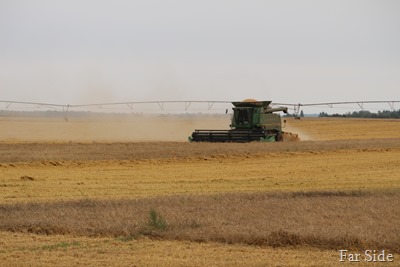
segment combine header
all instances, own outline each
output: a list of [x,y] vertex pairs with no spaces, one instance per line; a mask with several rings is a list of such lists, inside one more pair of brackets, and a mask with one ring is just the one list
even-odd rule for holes
[[188,139],[193,142],[245,142],[260,141],[269,142],[289,140],[293,141],[298,139],[298,135],[283,132],[282,129],[281,116],[274,113],[282,111],[282,112],[287,113],[287,107],[273,108],[269,106],[272,101],[266,101],[246,100],[242,102],[231,102],[234,106],[232,119],[231,121],[230,130],[195,130]]

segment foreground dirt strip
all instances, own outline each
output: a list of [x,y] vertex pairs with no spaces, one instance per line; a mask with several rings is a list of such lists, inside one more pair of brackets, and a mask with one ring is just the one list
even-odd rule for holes
[[90,198],[105,199],[136,198],[151,197],[159,195],[192,194],[206,194],[222,192],[290,191],[329,190],[383,190],[400,188],[400,149],[355,149],[357,150],[294,152],[262,154],[252,154],[233,156],[220,155],[204,157],[181,158],[115,161],[49,161],[26,163],[0,163],[0,203],[30,202]]
[[[309,248],[280,248],[258,247],[242,245],[232,245],[216,243],[198,243],[183,241],[156,241],[147,239],[129,240],[114,238],[95,238],[75,237],[66,235],[46,236],[0,232],[0,261],[3,266],[103,266],[239,266],[338,266],[339,260],[339,255],[338,251],[329,250],[325,251]],[[398,266],[399,254],[394,254],[394,263],[386,263],[381,266]],[[365,262],[342,264],[346,266],[365,266]],[[375,266],[373,263],[367,266]]]

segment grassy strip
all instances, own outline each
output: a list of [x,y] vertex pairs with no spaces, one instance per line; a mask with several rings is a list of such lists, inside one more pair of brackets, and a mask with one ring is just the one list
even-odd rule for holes
[[159,239],[206,242],[210,241],[237,244],[263,245],[276,247],[299,246],[308,246],[326,249],[384,249],[400,253],[400,229],[396,226],[400,225],[400,193],[394,191],[389,194],[361,192],[315,191],[316,192],[274,193],[235,193],[206,196],[177,196],[132,200],[94,200],[66,201],[50,203],[35,203],[0,205],[0,231],[25,232],[50,235],[55,234],[70,234],[84,236],[111,236],[124,239],[129,239],[144,235]]

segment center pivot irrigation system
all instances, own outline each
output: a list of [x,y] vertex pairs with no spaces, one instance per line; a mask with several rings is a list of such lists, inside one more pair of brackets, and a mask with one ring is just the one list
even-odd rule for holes
[[[135,107],[146,105],[147,106],[156,106],[162,111],[166,111],[168,110],[167,106],[172,105],[179,105],[179,110],[187,112],[196,104],[207,105],[199,110],[212,111],[219,111],[223,110],[227,113],[233,102],[239,102],[237,101],[215,101],[211,100],[203,101],[190,100],[186,101],[140,101],[104,103],[80,104],[60,104],[37,102],[11,101],[6,101],[0,100],[0,104],[4,104],[4,109],[0,106],[0,110],[12,110],[12,105],[17,105],[32,106],[38,108],[46,108],[63,112],[66,119],[68,116],[68,112],[74,110],[87,110],[95,108],[103,112],[105,107],[127,107],[129,111],[134,111]],[[366,108],[367,105],[374,104],[385,104],[392,110],[396,109],[396,104],[400,102],[400,101],[387,100],[383,101],[372,101],[334,102],[297,104],[285,103],[270,103],[270,107],[286,107],[297,117],[299,117],[301,110],[305,107],[321,107],[325,106],[331,108],[338,106],[352,105],[357,107],[362,110]],[[216,105],[223,106],[223,108],[215,108]]]
[[[283,131],[283,127],[281,117],[278,112],[288,113],[289,108],[293,110],[293,114],[299,119],[302,107],[317,106],[328,106],[332,108],[335,105],[356,104],[363,110],[365,104],[378,104],[387,103],[393,111],[395,108],[395,104],[400,101],[368,101],[346,102],[317,103],[309,104],[296,104],[274,103],[271,101],[258,101],[254,99],[246,99],[242,101],[155,101],[132,102],[106,103],[74,105],[65,105],[44,103],[11,101],[0,101],[6,105],[5,109],[9,109],[11,105],[33,105],[39,108],[45,107],[51,109],[63,111],[66,122],[68,119],[68,111],[72,109],[79,109],[83,108],[87,110],[93,107],[101,109],[106,106],[126,106],[133,112],[134,106],[142,104],[156,104],[163,111],[166,104],[183,104],[186,112],[193,103],[206,103],[210,111],[216,103],[225,105],[229,104],[234,106],[229,130],[223,130],[197,129],[187,138],[191,142],[254,142],[252,141],[265,142],[298,141],[299,139],[298,134]],[[228,108],[224,113],[228,113]]]

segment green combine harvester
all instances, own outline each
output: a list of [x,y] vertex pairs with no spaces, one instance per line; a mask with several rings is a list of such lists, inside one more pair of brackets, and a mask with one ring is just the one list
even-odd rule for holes
[[270,107],[271,101],[266,101],[246,100],[242,102],[231,102],[234,106],[232,119],[231,121],[230,130],[195,130],[188,139],[192,142],[248,142],[257,141],[266,142],[285,141],[283,140],[294,141],[299,140],[298,135],[284,132],[282,130],[281,116],[274,112],[282,112],[287,113],[287,107],[272,108]]

